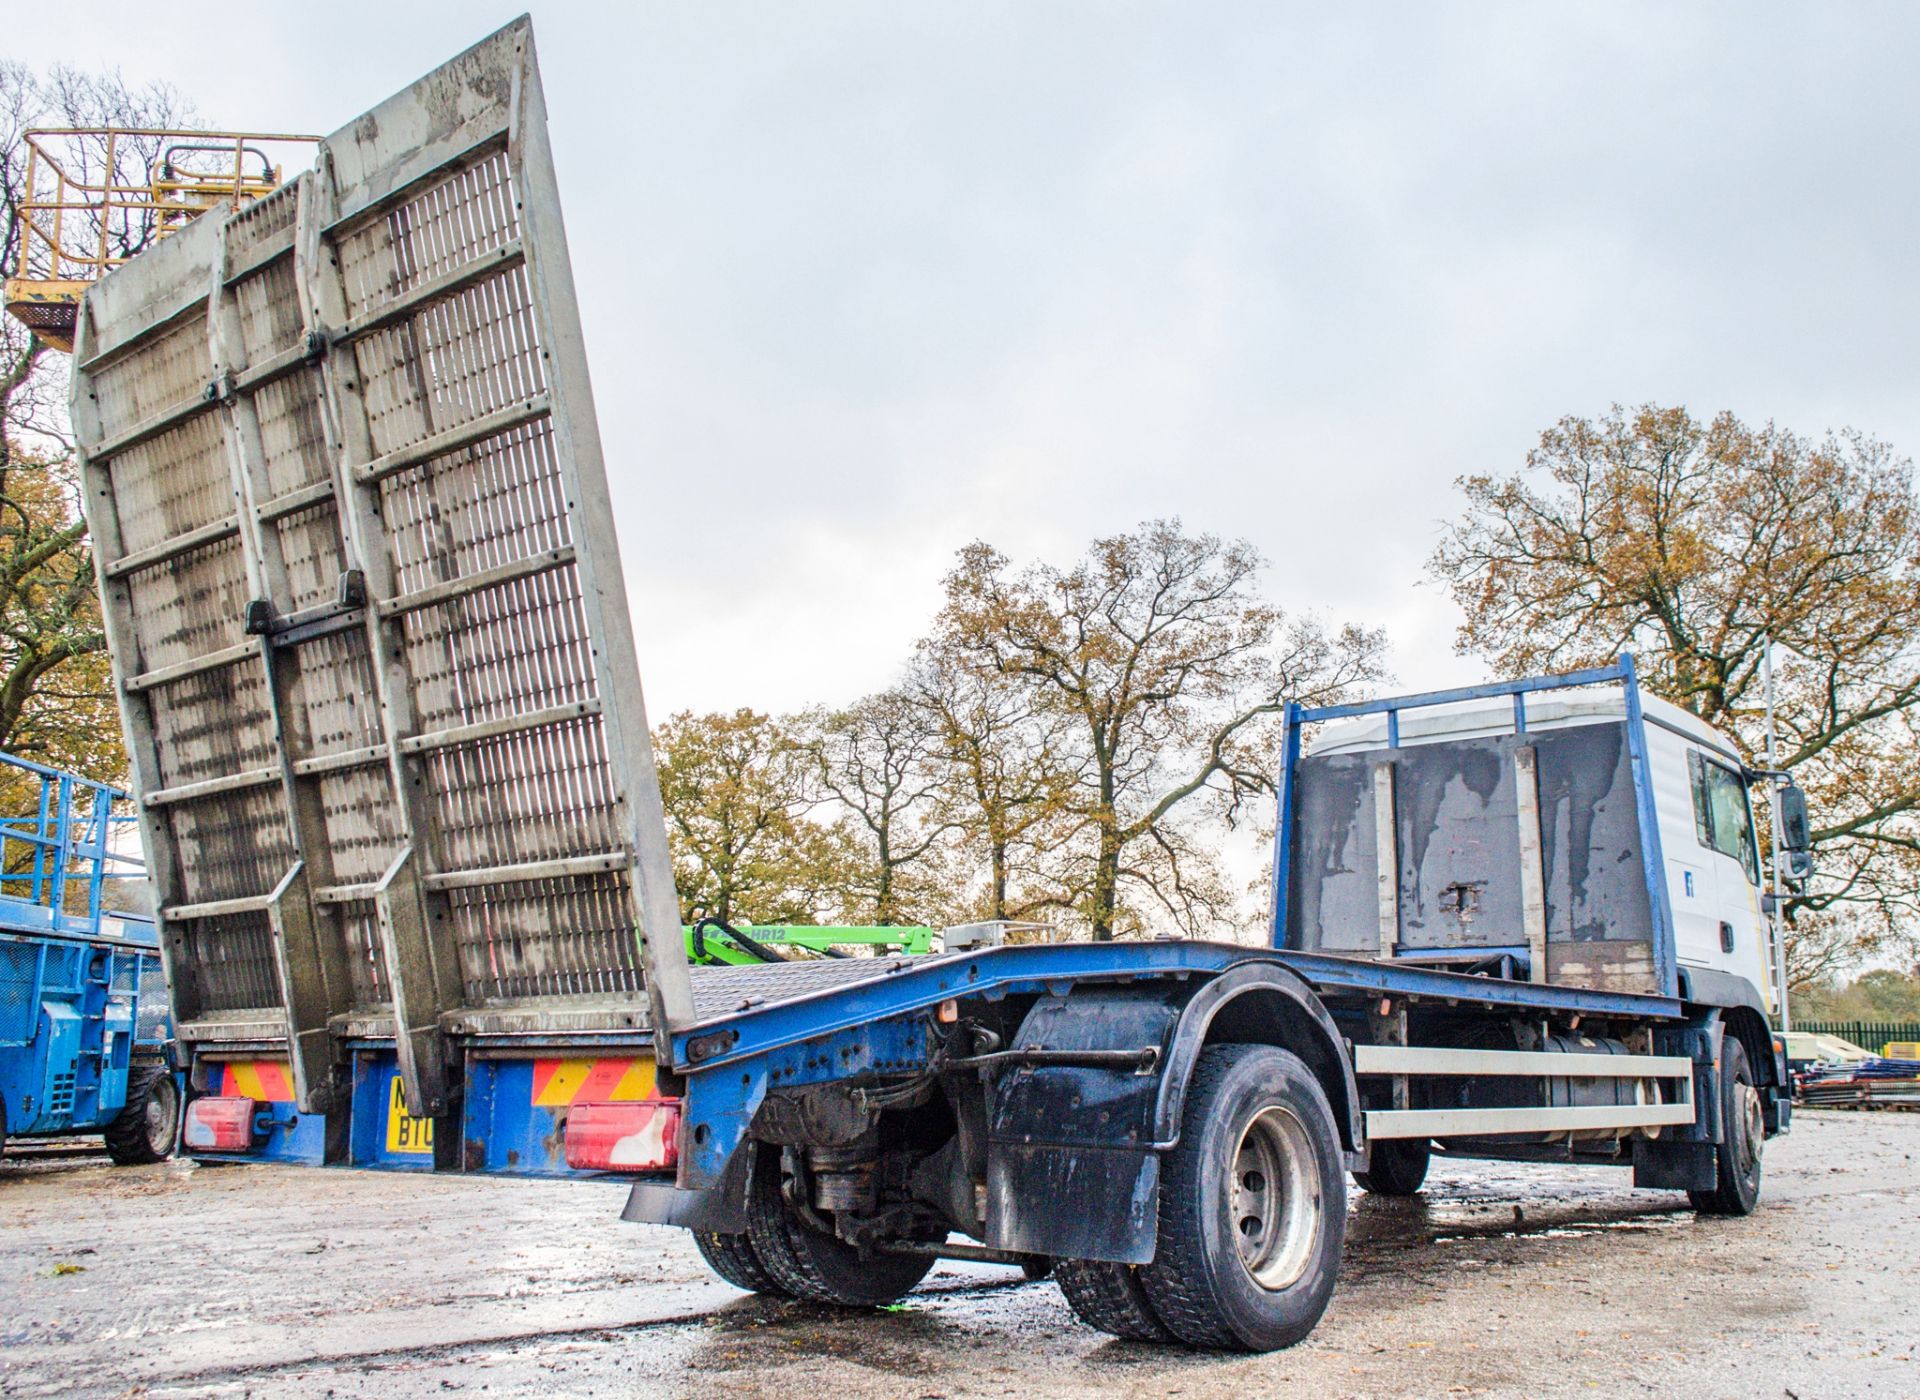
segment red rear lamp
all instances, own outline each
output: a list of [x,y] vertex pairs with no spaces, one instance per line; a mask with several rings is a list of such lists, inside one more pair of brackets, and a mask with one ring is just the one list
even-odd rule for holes
[[572,1169],[626,1172],[642,1172],[669,1169],[677,1164],[681,1101],[657,1100],[641,1103],[575,1104],[569,1112],[564,1134],[566,1164]]
[[197,1098],[187,1107],[182,1140],[188,1149],[223,1152],[246,1152],[253,1146],[253,1120],[256,1110],[255,1100],[245,1097],[215,1097]]

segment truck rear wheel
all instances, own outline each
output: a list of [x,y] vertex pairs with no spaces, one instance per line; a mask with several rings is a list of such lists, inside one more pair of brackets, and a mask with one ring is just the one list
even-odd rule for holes
[[754,1253],[779,1291],[803,1300],[849,1307],[873,1307],[891,1303],[912,1290],[932,1268],[931,1256],[874,1253],[865,1257],[851,1245],[818,1229],[785,1197],[779,1155],[768,1150],[757,1163],[748,1194],[748,1234]]
[[1428,1141],[1412,1139],[1388,1139],[1371,1144],[1368,1170],[1352,1174],[1356,1182],[1370,1194],[1386,1197],[1410,1197],[1421,1189],[1430,1164],[1431,1146]]
[[1224,1044],[1206,1049],[1199,1058],[1186,1098],[1181,1140],[1163,1161],[1156,1258],[1139,1273],[1154,1314],[1180,1340],[1197,1347],[1267,1351],[1289,1346],[1307,1337],[1324,1313],[1335,1285],[1346,1226],[1346,1174],[1336,1122],[1318,1081],[1297,1056],[1275,1047]]
[[1113,1336],[1136,1341],[1167,1342],[1177,1340],[1154,1311],[1141,1282],[1137,1266],[1103,1261],[1059,1260],[1053,1274],[1072,1311],[1084,1324]]
[[1716,1187],[1707,1191],[1689,1191],[1689,1198],[1698,1213],[1740,1217],[1752,1213],[1759,1201],[1762,1171],[1761,1158],[1765,1134],[1763,1105],[1745,1049],[1737,1038],[1728,1033],[1722,1044],[1720,1078],[1723,1139],[1716,1153]]
[[745,1233],[730,1234],[704,1231],[692,1231],[696,1245],[708,1266],[726,1282],[745,1291],[782,1295],[786,1292],[779,1287],[754,1249],[750,1237]]
[[179,1126],[181,1106],[177,1082],[164,1067],[147,1066],[131,1070],[126,1102],[121,1112],[103,1129],[108,1153],[117,1165],[156,1164],[173,1154]]

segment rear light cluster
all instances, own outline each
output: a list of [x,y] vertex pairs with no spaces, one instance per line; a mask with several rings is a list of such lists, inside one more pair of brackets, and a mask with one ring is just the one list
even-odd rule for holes
[[255,1102],[252,1098],[215,1096],[196,1099],[187,1106],[183,1134],[184,1145],[189,1149],[220,1152],[246,1152],[253,1146],[253,1121],[256,1110]]
[[[681,1100],[656,1100],[647,1102],[574,1105],[568,1115],[564,1132],[566,1165],[575,1170],[637,1173],[672,1169],[677,1165]],[[251,1152],[255,1137],[255,1119],[262,1106],[249,1097],[213,1096],[198,1098],[187,1106],[182,1141],[189,1150],[226,1153]]]
[[575,1104],[568,1114],[564,1133],[566,1162],[571,1169],[623,1172],[642,1172],[670,1169],[677,1164],[681,1100],[655,1100],[641,1103]]

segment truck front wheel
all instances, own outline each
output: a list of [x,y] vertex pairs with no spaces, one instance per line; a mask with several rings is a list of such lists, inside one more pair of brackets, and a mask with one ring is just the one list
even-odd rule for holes
[[1723,1134],[1716,1156],[1716,1187],[1707,1191],[1689,1191],[1689,1197],[1697,1213],[1737,1217],[1749,1214],[1757,1207],[1761,1184],[1761,1157],[1765,1134],[1763,1105],[1748,1058],[1741,1042],[1729,1032],[1722,1043],[1720,1081]]
[[1156,1258],[1139,1273],[1154,1314],[1178,1339],[1197,1347],[1267,1351],[1292,1345],[1309,1335],[1329,1304],[1337,1275],[1346,1224],[1346,1175],[1336,1123],[1321,1086],[1302,1061],[1288,1051],[1260,1045],[1220,1045],[1202,1052],[1187,1091],[1180,1142],[1163,1161]]

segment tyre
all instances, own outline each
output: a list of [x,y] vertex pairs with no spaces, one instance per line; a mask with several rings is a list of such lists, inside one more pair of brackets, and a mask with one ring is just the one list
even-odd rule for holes
[[1762,1170],[1761,1159],[1765,1134],[1763,1104],[1748,1057],[1741,1042],[1729,1033],[1722,1042],[1720,1081],[1723,1139],[1716,1153],[1716,1186],[1710,1190],[1687,1193],[1696,1211],[1707,1215],[1746,1216],[1756,1208],[1760,1194]]
[[1335,1120],[1319,1083],[1299,1058],[1276,1047],[1226,1044],[1205,1049],[1196,1065],[1186,1098],[1180,1143],[1163,1160],[1156,1258],[1139,1273],[1154,1314],[1176,1338],[1195,1347],[1267,1351],[1304,1340],[1324,1314],[1335,1286],[1346,1225],[1346,1170]]
[[107,1150],[114,1162],[121,1165],[151,1164],[165,1159],[173,1154],[180,1123],[181,1105],[177,1081],[163,1066],[135,1067],[130,1073],[126,1103],[122,1110],[104,1130]]
[[1429,1169],[1431,1146],[1427,1140],[1389,1139],[1371,1144],[1368,1170],[1354,1173],[1354,1179],[1367,1193],[1384,1197],[1410,1197],[1420,1190]]
[[748,1203],[748,1235],[755,1255],[777,1288],[795,1298],[845,1307],[874,1307],[893,1302],[914,1288],[933,1266],[929,1256],[878,1254],[864,1257],[854,1247],[816,1228],[785,1198],[780,1158],[770,1150],[762,1155],[752,1175]]
[[745,1233],[730,1234],[701,1231],[692,1231],[696,1246],[709,1267],[725,1281],[745,1291],[775,1294],[783,1293],[754,1250],[750,1237]]
[[1086,1325],[1116,1337],[1134,1341],[1169,1342],[1177,1340],[1154,1311],[1141,1282],[1137,1266],[1103,1261],[1059,1260],[1053,1275],[1074,1314]]

